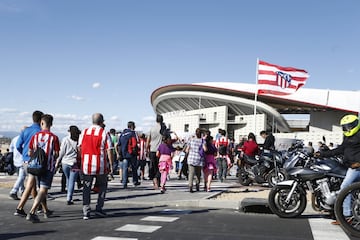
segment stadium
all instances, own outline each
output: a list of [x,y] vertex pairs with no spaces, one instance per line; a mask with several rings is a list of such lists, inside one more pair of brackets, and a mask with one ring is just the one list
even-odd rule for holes
[[208,82],[203,83],[167,85],[154,90],[151,96],[151,103],[155,112],[163,115],[165,122],[169,128],[180,136],[185,137],[192,135],[197,127],[209,129],[214,136],[219,128],[227,130],[228,136],[238,141],[240,137],[247,136],[249,132],[254,132],[257,136],[261,130],[271,130],[277,139],[276,143],[278,148],[287,148],[290,142],[299,139],[316,143],[320,141],[332,142],[338,145],[342,140],[342,132],[339,124],[340,118],[346,114],[354,114],[358,115],[360,107],[360,96],[359,91],[350,91],[302,88],[290,95],[257,95],[258,86],[253,84],[222,82]]

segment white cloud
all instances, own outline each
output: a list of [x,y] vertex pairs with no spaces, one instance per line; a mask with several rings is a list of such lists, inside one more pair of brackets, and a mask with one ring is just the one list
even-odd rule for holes
[[112,116],[110,119],[110,120],[115,121],[121,119],[117,116]]
[[18,13],[23,12],[23,11],[24,10],[19,7],[14,5],[14,3],[7,2],[5,2],[0,3],[0,12],[14,13]]
[[151,122],[149,121],[155,122],[156,118],[155,119],[155,115],[153,116],[154,115],[150,116],[144,116],[142,119],[142,121],[147,122]]
[[102,85],[98,82],[96,82],[92,84],[92,88],[98,88]]
[[151,127],[155,124],[155,120],[156,120],[155,116],[144,116],[142,119],[140,124],[137,124],[137,130],[141,131],[145,133],[148,133],[149,132]]
[[18,110],[14,109],[7,108],[4,108],[0,109],[0,131],[20,131],[20,130],[23,126],[27,126],[31,124],[32,123],[31,114],[32,113],[26,112],[19,112]]
[[85,99],[84,98],[80,96],[72,95],[70,98],[77,101],[81,101]]
[[[92,115],[81,115],[69,113],[51,113],[54,118],[53,127],[52,125],[51,131],[58,135],[60,139],[68,134],[67,131],[70,125],[76,125],[82,130],[92,125]],[[32,112],[21,112],[16,109],[0,108],[0,131],[10,131],[19,132],[25,126],[30,126],[32,123]],[[118,132],[126,128],[127,120],[125,121],[119,116],[114,115],[112,116],[105,116],[106,129],[115,128]],[[147,134],[152,126],[155,124],[155,116],[145,116],[139,121],[135,119],[136,125],[136,130]]]
[[13,113],[17,112],[17,110],[12,108],[0,108],[0,113],[4,114],[5,113]]
[[22,116],[30,116],[30,112],[20,112],[19,115]]

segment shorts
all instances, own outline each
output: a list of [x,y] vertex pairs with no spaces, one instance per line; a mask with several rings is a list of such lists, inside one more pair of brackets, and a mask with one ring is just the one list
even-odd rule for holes
[[40,187],[47,188],[45,189],[50,189],[52,184],[54,173],[50,171],[45,171],[47,172],[43,175],[39,176],[37,176],[37,179],[39,183]]

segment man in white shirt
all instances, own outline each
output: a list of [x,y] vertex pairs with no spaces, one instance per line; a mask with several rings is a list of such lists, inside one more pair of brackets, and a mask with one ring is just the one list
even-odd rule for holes
[[156,123],[150,130],[149,135],[147,139],[146,148],[149,155],[150,161],[149,178],[153,180],[154,188],[158,189],[160,181],[160,174],[158,166],[159,162],[159,158],[156,155],[156,153],[160,144],[162,143],[162,136],[160,132],[161,128],[161,126],[163,123],[163,119],[162,115],[158,114],[156,117]]

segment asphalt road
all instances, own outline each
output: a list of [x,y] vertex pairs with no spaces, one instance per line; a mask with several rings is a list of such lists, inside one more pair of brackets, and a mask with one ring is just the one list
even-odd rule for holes
[[[225,190],[238,189],[237,185],[230,180],[224,183],[214,182],[213,192],[209,193],[202,191],[195,193],[189,193],[185,181],[169,181],[168,191],[164,194],[153,190],[151,182],[147,181],[136,187],[130,187],[124,191],[117,182],[111,182],[111,187],[107,195],[104,210],[110,215],[106,218],[93,218],[89,220],[82,220],[82,201],[75,201],[75,205],[67,206],[65,194],[58,192],[60,187],[58,176],[55,180],[54,185],[50,192],[55,199],[47,201],[50,209],[55,210],[54,214],[50,219],[45,219],[39,214],[41,222],[33,224],[24,218],[12,215],[18,202],[8,198],[8,194],[10,190],[6,181],[13,181],[16,177],[1,176],[0,180],[4,184],[0,189],[0,240],[15,239],[44,239],[48,240],[67,239],[105,240],[144,239],[182,239],[187,240],[194,239],[198,240],[209,239],[245,239],[250,240],[265,239],[298,240],[302,239],[325,240],[333,239],[340,240],[356,239],[347,236],[341,228],[330,224],[331,220],[322,215],[309,211],[305,212],[300,218],[292,219],[282,219],[273,214],[257,213],[245,213],[234,207],[239,206],[236,201],[227,201],[209,200],[208,198]],[[262,196],[264,192],[250,192],[238,193],[247,196]],[[25,212],[31,207],[32,199],[25,205]],[[74,198],[81,200],[81,191],[77,191]],[[96,194],[93,194],[91,207],[95,207]]]
[[[316,215],[309,215],[294,219],[282,219],[272,214],[250,214],[228,209],[194,208],[170,208],[166,206],[148,206],[124,205],[118,206],[111,204],[106,207],[106,212],[110,215],[106,218],[93,218],[89,220],[82,220],[81,202],[69,206],[57,201],[49,201],[49,205],[56,210],[51,218],[45,219],[40,215],[41,222],[33,224],[24,218],[13,215],[17,202],[12,200],[2,199],[0,210],[1,217],[0,224],[0,239],[4,240],[13,239],[50,239],[54,240],[73,239],[94,239],[98,240],[105,239],[177,239],[181,240],[198,239],[220,239],[233,240],[245,239],[250,240],[271,239],[275,240],[330,239],[326,233],[331,232],[329,221]],[[322,223],[323,229],[319,234],[325,236],[325,238],[314,237],[314,230],[311,226],[310,221]],[[350,239],[340,230],[336,228],[332,239]],[[335,235],[341,233],[343,235]]]
[[44,219],[40,216],[41,222],[34,224],[21,217],[13,216],[12,214],[17,202],[9,201],[2,202],[0,210],[1,218],[0,239],[70,239],[99,239],[99,237],[133,238],[140,239],[238,239],[312,239],[312,233],[306,218],[290,220],[281,219],[269,214],[244,214],[231,210],[188,208],[177,208],[138,206],[113,206],[106,211],[110,216],[106,218],[94,218],[86,221],[82,219],[82,214],[78,206],[61,206],[57,203],[49,202],[50,205],[57,209],[52,218]]

